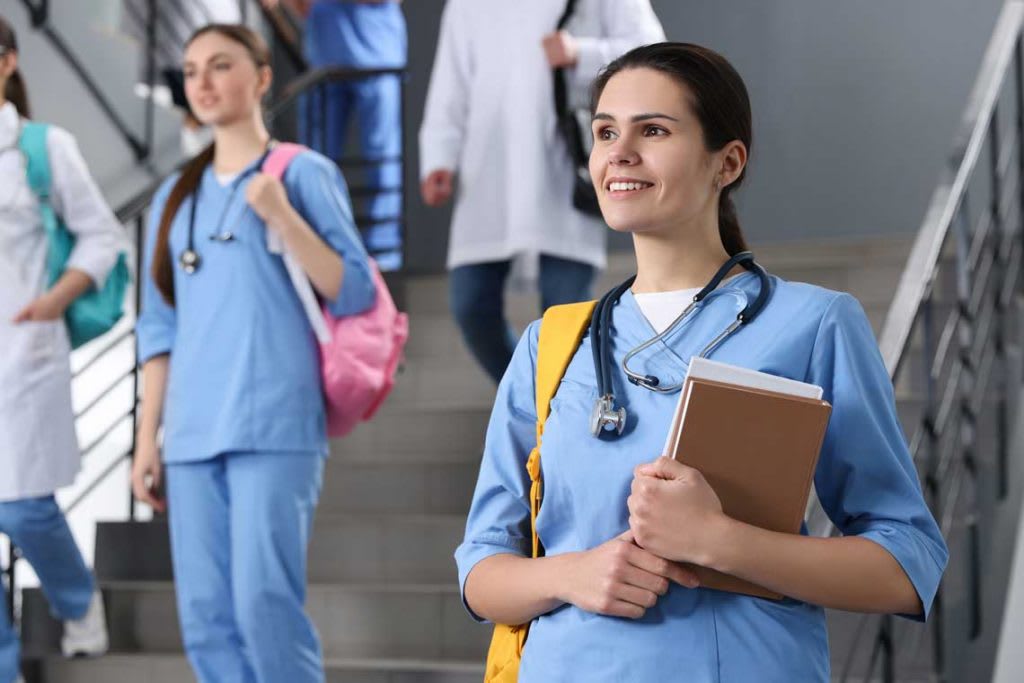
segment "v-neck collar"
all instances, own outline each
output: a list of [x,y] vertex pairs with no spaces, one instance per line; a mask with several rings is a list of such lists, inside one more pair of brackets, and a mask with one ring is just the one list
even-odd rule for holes
[[[712,292],[660,340],[630,360],[630,369],[640,374],[652,374],[658,377],[662,385],[672,385],[682,382],[689,368],[690,359],[703,351],[704,347],[732,323],[749,302],[750,296],[746,287],[757,275],[748,271],[735,277]],[[613,315],[613,336],[616,340],[616,355],[621,363],[622,356],[657,336],[657,332],[643,313],[631,290],[623,293]]]

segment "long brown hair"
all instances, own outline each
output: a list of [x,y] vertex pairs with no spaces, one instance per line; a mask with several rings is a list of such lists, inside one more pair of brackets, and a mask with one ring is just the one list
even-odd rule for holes
[[[30,118],[30,108],[26,85],[20,71],[16,69],[10,76],[6,82],[3,95],[5,99],[13,104],[22,118]],[[0,15],[0,55],[18,51],[17,38],[12,26]]]
[[[600,96],[611,78],[623,70],[641,68],[653,69],[670,77],[685,86],[693,95],[691,103],[694,113],[701,125],[705,147],[710,152],[719,151],[734,139],[742,142],[749,152],[752,145],[752,116],[749,96],[743,80],[731,64],[718,53],[695,44],[664,42],[634,49],[611,62],[598,76],[592,87],[591,109],[594,114]],[[738,178],[728,186],[721,189],[719,200],[719,231],[723,247],[731,255],[748,250],[731,196],[745,178],[746,165]]]
[[[185,199],[194,194],[199,185],[206,167],[213,161],[216,147],[212,144],[186,163],[169,194],[162,213],[158,230],[151,270],[151,274],[158,289],[167,303],[173,306],[175,302],[173,273],[174,267],[169,245],[169,233],[175,217]],[[258,69],[270,65],[269,49],[260,35],[244,26],[231,24],[210,24],[195,31],[186,43],[186,48],[199,37],[208,33],[216,33],[243,46]]]

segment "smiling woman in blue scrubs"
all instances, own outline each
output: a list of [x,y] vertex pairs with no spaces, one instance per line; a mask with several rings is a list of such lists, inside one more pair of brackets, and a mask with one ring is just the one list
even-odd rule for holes
[[[536,524],[547,557],[530,559],[527,457],[535,442],[534,383],[539,324],[529,326],[499,387],[465,537],[455,554],[465,603],[476,618],[511,624],[532,622],[519,673],[522,681],[828,682],[830,675],[824,607],[926,618],[947,560],[947,548],[926,505],[896,415],[893,390],[864,311],[852,296],[773,277],[774,293],[756,320],[726,339],[712,354],[713,359],[820,385],[833,410],[814,480],[823,507],[844,535],[836,539],[780,534],[745,525],[723,515],[719,499],[698,471],[659,457],[678,397],[629,384],[618,367],[624,355],[666,328],[666,338],[630,361],[633,368],[672,384],[684,378],[689,360],[715,338],[759,292],[758,277],[739,268],[680,325],[671,322],[730,256],[746,249],[730,196],[745,174],[752,127],[749,99],[741,78],[721,56],[699,46],[665,43],[636,49],[610,64],[595,83],[591,172],[608,225],[633,236],[638,277],[613,308],[610,347],[615,397],[631,417],[618,439],[594,439],[588,421],[598,393],[589,336],[584,338],[552,401],[541,450],[545,495]],[[776,601],[704,589],[678,562],[696,563],[732,574],[788,596]]]
[[[184,66],[186,94],[199,119],[214,129],[215,144],[163,184],[152,204],[143,281],[143,307],[138,324],[139,359],[143,365],[144,397],[133,471],[133,489],[140,499],[169,514],[179,615],[186,652],[198,679],[204,683],[285,681],[296,683],[323,681],[320,645],[313,625],[305,612],[306,552],[327,449],[317,343],[280,256],[267,250],[268,234],[277,232],[336,316],[358,313],[372,306],[375,294],[367,256],[356,233],[344,182],[333,163],[308,151],[295,158],[281,182],[260,173],[260,164],[272,143],[263,122],[260,100],[271,84],[267,48],[259,36],[240,26],[212,25],[198,31],[187,45]],[[163,422],[162,464],[166,466],[166,500],[161,493],[161,457],[156,436]]]

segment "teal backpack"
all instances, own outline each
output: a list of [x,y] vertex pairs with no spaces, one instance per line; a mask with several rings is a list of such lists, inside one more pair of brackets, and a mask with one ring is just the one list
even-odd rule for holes
[[[28,184],[38,199],[49,246],[47,257],[47,286],[52,287],[64,272],[76,239],[52,207],[51,196],[52,179],[46,143],[49,125],[25,121],[18,144],[26,159]],[[130,276],[125,253],[122,252],[102,287],[93,288],[75,300],[64,313],[72,348],[77,348],[109,331],[123,316],[123,303]]]

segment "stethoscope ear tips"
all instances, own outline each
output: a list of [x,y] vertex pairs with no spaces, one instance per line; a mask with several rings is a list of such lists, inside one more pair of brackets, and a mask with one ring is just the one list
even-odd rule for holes
[[599,398],[596,402],[591,416],[590,427],[593,436],[599,437],[605,432],[613,432],[617,435],[621,435],[625,427],[627,416],[625,408],[614,409],[614,399],[610,394]]

